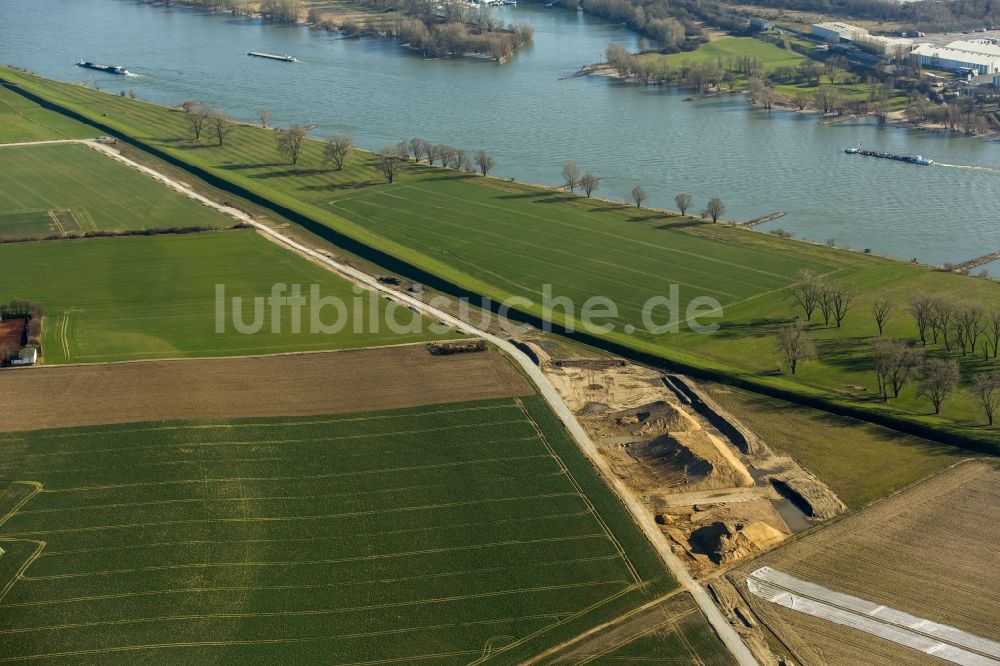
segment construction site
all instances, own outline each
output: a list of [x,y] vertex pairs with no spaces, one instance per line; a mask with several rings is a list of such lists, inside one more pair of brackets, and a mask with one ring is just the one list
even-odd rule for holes
[[817,522],[838,515],[846,508],[831,490],[789,457],[776,455],[761,439],[717,404],[690,379],[680,375],[663,373],[616,358],[554,358],[536,341],[526,343],[546,374],[576,415],[614,471],[653,514],[678,555],[695,577],[708,578],[721,569],[769,548]]

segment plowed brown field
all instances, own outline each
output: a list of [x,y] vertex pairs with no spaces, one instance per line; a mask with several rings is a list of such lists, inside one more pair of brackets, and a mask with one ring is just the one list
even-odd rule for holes
[[527,395],[533,392],[531,385],[500,352],[492,351],[433,357],[423,345],[349,351],[236,358],[137,362],[94,365],[41,367],[0,371],[0,395],[4,396],[5,415],[0,424],[3,431],[176,419],[199,419],[310,415],[369,411]]

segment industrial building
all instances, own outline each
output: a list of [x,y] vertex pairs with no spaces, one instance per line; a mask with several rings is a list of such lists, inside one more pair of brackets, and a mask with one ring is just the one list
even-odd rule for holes
[[912,44],[911,39],[873,35],[865,28],[839,22],[827,22],[823,23],[812,24],[811,29],[812,36],[830,44],[838,44],[842,42],[849,42],[861,49],[883,55],[894,55],[899,49],[908,50]]
[[833,44],[839,43],[843,40],[852,40],[855,35],[867,35],[868,31],[863,28],[839,22],[828,22],[824,23],[811,24],[811,34],[818,39]]
[[980,75],[1000,74],[1000,46],[989,40],[961,40],[952,42],[946,46],[939,46],[931,44],[920,44],[911,53],[911,57],[924,67]]

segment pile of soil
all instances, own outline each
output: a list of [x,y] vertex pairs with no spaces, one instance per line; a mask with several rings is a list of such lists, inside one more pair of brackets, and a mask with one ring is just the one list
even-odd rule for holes
[[707,555],[714,563],[722,565],[745,559],[782,541],[787,536],[773,527],[761,521],[736,522],[730,521],[718,521],[700,528],[691,533],[689,540],[693,551]]
[[627,445],[625,449],[628,454],[647,470],[648,474],[662,487],[674,488],[699,484],[708,479],[714,472],[714,465],[708,460],[696,454],[690,449],[668,435],[662,435],[651,440],[635,442]]

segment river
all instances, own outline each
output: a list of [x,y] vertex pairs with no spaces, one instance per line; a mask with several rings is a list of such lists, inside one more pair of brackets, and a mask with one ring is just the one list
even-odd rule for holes
[[[374,149],[414,136],[470,149],[485,148],[495,154],[498,175],[545,183],[557,183],[564,159],[602,176],[599,195],[624,199],[635,183],[650,194],[649,205],[671,207],[675,192],[690,192],[699,207],[711,196],[720,196],[728,206],[727,218],[745,220],[784,210],[788,216],[763,225],[764,229],[784,228],[797,236],[929,263],[959,262],[1000,248],[1000,146],[996,142],[877,125],[866,120],[824,124],[811,114],[750,109],[740,95],[686,102],[691,93],[673,88],[638,87],[598,77],[567,78],[582,65],[598,61],[611,40],[638,49],[640,39],[627,29],[571,11],[530,5],[503,9],[504,21],[524,21],[535,27],[535,41],[502,66],[477,59],[425,59],[385,39],[345,39],[328,32],[178,8],[165,9],[124,0],[3,0],[0,4],[0,60],[67,82],[95,81],[104,90],[133,89],[143,100],[174,104],[194,98],[242,119],[252,120],[261,105],[272,110],[275,124],[312,123],[317,137],[336,132],[352,132],[360,146]],[[867,148],[932,157],[938,164],[927,167],[845,155],[841,149],[861,143]],[[73,64],[81,58],[124,66],[139,75],[127,79],[83,70]],[[247,58],[247,50],[292,54],[302,61],[294,64]],[[1000,261],[985,268],[1000,274]]]

